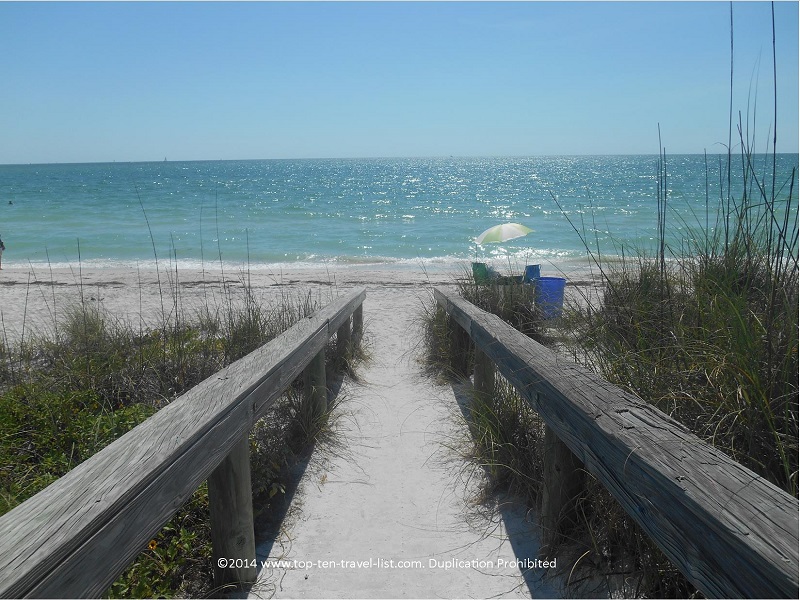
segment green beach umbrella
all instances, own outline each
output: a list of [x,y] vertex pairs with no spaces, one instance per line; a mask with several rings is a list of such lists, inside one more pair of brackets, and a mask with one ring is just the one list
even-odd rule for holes
[[533,230],[523,225],[515,223],[508,223],[494,226],[486,230],[478,236],[475,240],[477,244],[481,245],[485,243],[502,242],[519,237],[525,236],[533,231]]

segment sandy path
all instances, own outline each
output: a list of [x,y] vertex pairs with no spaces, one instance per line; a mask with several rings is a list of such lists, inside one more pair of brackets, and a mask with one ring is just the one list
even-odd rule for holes
[[488,518],[470,501],[478,491],[477,482],[452,448],[465,434],[453,386],[437,384],[421,376],[414,356],[418,336],[415,322],[421,306],[421,292],[402,287],[368,286],[364,310],[371,361],[360,368],[360,383],[348,382],[343,385],[339,436],[344,452],[316,451],[303,477],[279,539],[259,547],[259,559],[268,561],[250,597],[517,597],[551,597],[559,595],[552,582],[542,581],[545,569],[534,567],[523,574],[516,559],[536,558],[539,543],[522,510],[511,506]]

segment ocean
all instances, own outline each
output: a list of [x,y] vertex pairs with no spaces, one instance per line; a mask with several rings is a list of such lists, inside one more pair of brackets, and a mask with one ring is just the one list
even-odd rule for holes
[[[441,265],[478,258],[482,260],[549,263],[576,262],[586,259],[585,241],[608,256],[654,249],[657,229],[657,156],[550,156],[522,158],[330,159],[19,165],[0,165],[0,236],[4,242],[3,266],[34,266],[151,267],[157,262],[196,267],[205,264],[258,268],[320,266],[332,264]],[[667,155],[667,231],[681,237],[707,223],[713,230],[723,189],[727,189],[727,156]],[[500,244],[475,245],[474,240],[488,226],[515,221],[535,230],[527,236]],[[778,154],[778,182],[786,182],[798,162],[798,154]],[[741,158],[733,157],[734,197],[740,197]],[[771,174],[771,158],[759,157],[757,172]]]

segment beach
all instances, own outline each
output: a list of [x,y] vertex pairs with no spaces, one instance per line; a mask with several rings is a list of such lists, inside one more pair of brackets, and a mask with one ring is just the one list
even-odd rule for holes
[[[249,268],[170,268],[153,269],[78,267],[49,269],[46,265],[35,267],[4,267],[0,273],[0,321],[3,339],[9,346],[19,341],[51,335],[71,309],[82,304],[96,307],[114,320],[142,329],[153,328],[174,317],[177,308],[181,317],[190,319],[203,306],[214,307],[243,301],[246,289],[256,299],[267,303],[310,296],[321,307],[342,292],[363,285],[369,294],[394,288],[414,290],[422,299],[427,291],[438,285],[453,285],[470,274],[470,263],[453,261],[450,265],[409,267],[383,264],[333,265],[317,268],[291,268],[256,265]],[[583,293],[574,293],[594,281],[589,268],[578,263],[542,266],[542,274],[565,276],[568,282],[567,295],[580,299]],[[391,300],[379,307],[376,319],[392,319]]]
[[424,2],[2,3],[4,67],[0,178],[0,597],[239,598],[358,598],[799,597],[800,388],[798,326],[798,3]]
[[86,269],[4,268],[0,274],[0,288],[2,295],[0,310],[4,340],[9,344],[22,340],[51,334],[54,329],[73,308],[82,304],[98,308],[114,320],[145,329],[152,328],[174,317],[176,304],[183,317],[189,319],[204,305],[212,307],[243,301],[246,288],[255,300],[263,301],[268,306],[283,299],[310,296],[322,306],[342,292],[357,286],[366,286],[369,292],[378,288],[409,287],[421,290],[428,286],[452,283],[459,271],[446,269],[429,272],[407,269],[393,270],[362,265],[358,266],[315,269],[272,269],[267,267],[245,270],[197,269],[180,269],[176,270],[93,268]]

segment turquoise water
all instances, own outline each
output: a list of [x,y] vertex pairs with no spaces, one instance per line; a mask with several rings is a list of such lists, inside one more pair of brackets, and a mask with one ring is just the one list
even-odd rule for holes
[[[567,218],[606,254],[618,254],[624,249],[652,247],[657,225],[657,156],[572,157],[222,161],[190,162],[21,165],[0,166],[0,234],[7,247],[2,263],[11,267],[31,264],[112,266],[151,265],[155,259],[194,265],[223,262],[228,265],[312,265],[339,263],[443,264],[476,257],[558,262],[578,260],[585,256],[584,245]],[[715,225],[721,178],[727,187],[726,157],[708,156],[708,170],[702,155],[667,156],[668,229],[679,232],[706,222],[707,187],[710,200],[709,223]],[[534,233],[514,241],[477,247],[472,240],[486,228],[509,220],[534,228]],[[785,180],[799,161],[797,154],[778,156],[779,181]],[[740,161],[734,159],[734,180],[741,171]],[[772,169],[761,157],[758,170]],[[550,195],[558,197],[563,214]]]

